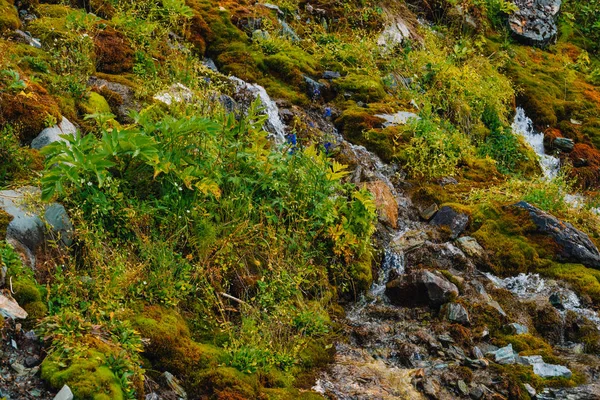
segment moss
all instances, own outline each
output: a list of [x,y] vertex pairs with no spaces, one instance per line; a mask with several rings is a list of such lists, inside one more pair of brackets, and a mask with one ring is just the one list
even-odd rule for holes
[[220,367],[203,371],[192,376],[186,384],[186,388],[189,395],[193,398],[198,398],[203,394],[212,394],[216,399],[231,400],[257,398],[258,387],[258,383],[255,376],[247,375],[233,368],[227,367]]
[[117,74],[125,72],[131,72],[133,68],[134,53],[128,40],[124,34],[109,26],[105,26],[104,29],[100,29],[94,37],[95,52],[96,58],[96,68],[98,71],[112,74]]
[[12,1],[4,0],[0,0],[0,34],[1,34],[7,31],[12,31],[16,29],[20,28],[21,24],[18,14],[17,10],[14,5]]
[[28,318],[34,320],[40,319],[46,316],[48,312],[48,308],[47,308],[46,304],[40,301],[29,303],[23,307],[28,314]]
[[366,256],[361,259],[351,264],[348,268],[349,275],[352,282],[354,286],[354,291],[357,293],[362,293],[370,287],[373,280],[372,271],[372,264],[370,256]]
[[79,102],[79,108],[82,114],[111,113],[111,108],[108,102],[103,96],[98,93],[94,92],[90,92],[88,98],[83,101]]
[[211,345],[197,343],[191,339],[189,330],[184,320],[176,312],[154,306],[146,308],[142,314],[133,318],[133,324],[143,338],[149,338],[149,344],[145,347],[144,356],[152,362],[154,369],[166,370],[177,376],[186,379],[192,372],[215,366],[221,360],[223,355],[222,351]]
[[6,236],[6,234],[7,228],[11,221],[14,218],[3,210],[0,209],[0,240],[4,240]]
[[41,301],[41,296],[40,292],[38,288],[34,283],[26,281],[20,281],[13,284],[13,288],[15,292],[15,298],[19,304],[23,305],[24,304]]
[[58,19],[62,19],[66,18],[69,14],[73,12],[73,8],[65,5],[59,4],[39,4],[35,7],[35,11],[41,18],[46,17]]
[[15,95],[4,93],[0,95],[0,125],[9,124],[13,126],[18,133],[21,141],[28,143],[40,133],[47,125],[49,120],[60,120],[61,116],[61,112],[53,98],[46,91],[46,90],[37,84],[29,82],[27,89],[21,93]]
[[544,361],[553,364],[557,364],[561,362],[554,354],[552,346],[541,338],[530,334],[523,334],[519,335],[498,335],[495,339],[495,344],[499,346],[503,347],[509,344],[512,344],[514,350],[522,356],[541,355],[544,359]]
[[334,83],[340,93],[348,92],[352,94],[354,100],[366,102],[376,102],[382,100],[386,95],[382,81],[378,78],[372,76],[350,73],[344,77],[336,79]]
[[97,342],[98,348],[93,347],[79,353],[73,353],[67,361],[62,358],[60,352],[56,352],[47,357],[41,364],[41,377],[57,390],[66,384],[72,389],[75,398],[85,400],[102,400],[106,399],[117,400],[123,399],[124,395],[118,380],[114,374],[106,365],[108,355],[105,348]]
[[539,272],[546,276],[568,282],[575,288],[578,293],[588,295],[596,306],[600,305],[600,270],[591,269],[579,264],[568,264],[550,263],[547,267],[539,270]]

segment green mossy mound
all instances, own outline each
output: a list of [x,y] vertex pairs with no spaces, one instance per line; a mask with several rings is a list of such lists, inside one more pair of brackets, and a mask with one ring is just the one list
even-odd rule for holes
[[141,336],[150,340],[143,354],[152,364],[153,369],[168,371],[176,376],[185,380],[198,371],[214,367],[223,359],[223,352],[216,347],[208,344],[200,344],[191,339],[189,329],[185,321],[175,311],[167,310],[157,306],[152,306],[145,309],[142,314],[133,318],[134,327],[139,331]]
[[7,228],[11,221],[12,221],[13,217],[2,210],[0,210],[0,240],[4,240],[6,238]]
[[66,384],[71,388],[75,398],[85,400],[120,400],[125,398],[119,380],[107,365],[108,359],[112,353],[110,348],[95,338],[85,338],[89,345],[88,349],[72,355],[66,362],[59,351],[47,357],[41,364],[41,375],[52,387],[59,389]]
[[0,34],[20,28],[21,24],[18,14],[17,10],[14,5],[12,1],[6,0],[0,0]]

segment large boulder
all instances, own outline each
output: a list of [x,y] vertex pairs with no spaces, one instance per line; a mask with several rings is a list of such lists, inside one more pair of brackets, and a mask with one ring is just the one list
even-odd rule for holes
[[538,232],[549,236],[556,244],[558,248],[557,257],[559,261],[568,262],[579,263],[588,267],[600,269],[600,253],[598,249],[585,233],[581,232],[569,223],[561,221],[555,217],[523,201],[521,201],[513,206],[527,211]]
[[449,301],[454,297],[458,296],[459,292],[457,287],[442,276],[426,270],[414,271],[399,277],[389,282],[386,287],[386,294],[393,304],[405,306],[413,306],[422,305],[439,306]]
[[557,35],[557,27],[556,20],[561,4],[561,0],[513,0],[514,4],[520,9],[509,16],[509,25],[510,29],[516,38],[525,44],[537,46],[544,46],[551,42]]
[[17,304],[17,302],[1,294],[0,295],[0,316],[7,318],[16,319],[23,319],[27,318],[27,312]]

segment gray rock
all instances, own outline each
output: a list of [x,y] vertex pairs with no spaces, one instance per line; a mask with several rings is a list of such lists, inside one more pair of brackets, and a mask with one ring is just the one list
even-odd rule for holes
[[564,152],[569,152],[573,151],[574,147],[574,142],[572,139],[560,137],[559,138],[555,138],[552,143],[552,147],[556,148]]
[[224,94],[220,94],[219,97],[219,102],[223,107],[225,109],[226,113],[232,113],[236,111],[238,107],[238,106],[235,100],[230,96]]
[[300,42],[300,38],[294,30],[282,19],[280,19],[279,22],[281,26],[281,36],[287,38],[293,42],[296,43]]
[[67,140],[61,137],[61,135],[69,135],[73,137],[78,129],[68,120],[64,116],[59,124],[45,129],[32,141],[31,146],[34,149],[39,150],[44,147],[50,144],[58,141],[67,142]]
[[457,239],[457,243],[458,245],[464,253],[471,257],[478,258],[483,258],[485,254],[485,251],[481,245],[477,241],[477,240],[472,237],[468,236],[464,236]]
[[389,282],[386,287],[386,294],[392,303],[398,305],[424,305],[439,306],[447,302],[453,297],[458,296],[459,292],[457,287],[443,277],[428,271],[414,271]]
[[204,58],[202,64],[211,70],[215,72],[218,72],[218,69],[214,61],[210,58]]
[[122,123],[129,123],[134,122],[129,115],[131,110],[137,111],[141,111],[141,104],[135,97],[135,93],[132,87],[119,83],[109,81],[93,76],[88,79],[88,85],[96,88],[99,90],[106,89],[112,92],[116,96],[118,97],[118,105],[112,107],[112,111],[116,114],[118,121]]
[[484,355],[480,348],[478,346],[474,346],[473,349],[473,355],[476,359],[480,359],[484,358]]
[[29,356],[25,358],[25,366],[28,368],[32,368],[38,366],[41,362],[40,358],[36,356]]
[[163,376],[170,388],[181,398],[185,400],[187,400],[187,394],[181,385],[178,379],[174,377],[171,373],[167,372],[163,372]]
[[159,92],[152,98],[167,105],[175,103],[191,103],[193,99],[194,95],[191,89],[180,83],[174,83],[166,90]]
[[[6,240],[25,253],[29,260],[30,267],[35,267],[35,259],[34,255],[37,249],[43,242],[47,234],[56,239],[60,239],[61,243],[65,245],[72,245],[73,235],[73,227],[63,206],[55,203],[45,206],[39,202],[41,192],[38,188],[28,186],[13,190],[0,191],[0,209],[13,217],[7,228]],[[50,230],[46,231],[41,214],[48,223]]]
[[467,325],[470,324],[470,320],[469,315],[466,309],[461,305],[457,303],[449,303],[448,306],[446,315],[449,321],[459,323],[463,325]]
[[553,239],[559,249],[557,256],[559,261],[567,262],[580,263],[592,268],[600,268],[600,253],[598,249],[585,233],[581,232],[569,223],[561,221],[549,214],[523,201],[521,201],[513,206],[527,211],[537,228],[537,233],[545,234]]
[[543,378],[563,377],[568,379],[572,377],[572,372],[567,368],[561,365],[557,365],[549,364],[543,362],[541,363],[537,363],[533,364],[533,372],[537,375]]
[[145,400],[161,400],[160,396],[156,393],[152,392],[153,393],[150,393],[145,396]]
[[31,46],[39,49],[42,47],[41,42],[37,39],[33,37],[27,32],[17,29],[16,31],[15,29],[15,34],[23,41]]
[[561,0],[514,0],[513,2],[520,9],[509,16],[509,26],[512,33],[517,39],[526,44],[538,46],[544,46],[550,43],[557,35],[557,29],[556,20],[561,4]]
[[69,386],[65,385],[62,388],[54,398],[54,400],[73,400],[74,396]]
[[339,72],[333,71],[325,71],[323,74],[323,79],[332,80],[332,79],[336,79],[341,77],[341,75]]
[[544,363],[542,356],[538,355],[533,355],[535,356],[517,356],[516,361],[519,364],[528,366],[532,366],[536,364]]
[[454,209],[448,206],[444,206],[439,210],[433,218],[430,223],[434,225],[448,227],[451,233],[451,239],[456,239],[466,228],[469,222],[469,215],[455,211]]
[[306,84],[307,92],[309,96],[313,98],[317,98],[321,97],[325,89],[325,85],[305,75],[304,77],[303,77]]
[[434,203],[429,206],[424,208],[423,210],[419,210],[419,213],[420,217],[426,221],[430,221],[438,211],[439,209],[437,204],[435,203]]
[[486,354],[493,356],[495,362],[506,365],[507,364],[516,364],[516,355],[512,347],[512,344],[510,344],[505,347],[499,349],[495,351],[489,352]]
[[11,368],[16,372],[18,376],[22,376],[28,373],[27,369],[21,363],[15,362],[11,364]]
[[482,399],[485,393],[481,386],[477,385],[478,386],[473,387],[469,393],[469,396],[474,400],[478,400]]
[[536,394],[536,391],[530,384],[526,383],[525,382],[524,386],[527,392],[531,398],[535,398]]
[[0,295],[0,315],[6,318],[17,319],[25,319],[28,315],[26,311],[19,306],[17,302],[1,294]]
[[521,324],[515,323],[510,323],[505,326],[505,330],[509,333],[513,335],[517,335],[526,334],[529,332],[527,326]]
[[416,114],[411,112],[405,111],[399,111],[393,114],[377,114],[374,116],[385,120],[382,127],[389,127],[394,126],[403,125],[407,123],[411,120],[420,120],[421,118]]

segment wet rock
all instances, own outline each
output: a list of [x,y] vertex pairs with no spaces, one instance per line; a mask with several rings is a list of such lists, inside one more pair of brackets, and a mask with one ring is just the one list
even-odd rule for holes
[[450,238],[455,239],[465,230],[468,224],[469,220],[469,216],[466,214],[458,212],[451,207],[447,206],[444,206],[437,212],[433,218],[430,223],[437,226],[446,227],[450,230]]
[[567,153],[573,151],[574,147],[574,142],[573,140],[568,138],[559,137],[554,139],[552,143],[552,147],[556,148],[562,151]]
[[512,343],[507,346],[499,349],[495,351],[488,352],[487,355],[491,355],[493,357],[494,361],[500,364],[516,364],[516,355],[512,347]]
[[477,359],[483,359],[484,357],[484,355],[480,348],[478,346],[474,346],[473,351],[473,356]]
[[550,295],[549,300],[550,304],[554,307],[559,310],[564,310],[565,308],[563,302],[563,300],[559,293],[554,293]]
[[16,301],[10,299],[2,294],[0,294],[0,314],[5,318],[19,319],[23,319],[27,318],[27,311],[23,310]]
[[458,296],[459,292],[457,287],[443,277],[435,274],[429,271],[416,271],[400,277],[388,283],[386,287],[386,294],[392,303],[398,305],[424,305],[439,306],[447,302],[454,297]]
[[218,69],[213,59],[209,58],[204,58],[202,64],[211,70],[215,72],[218,72]]
[[62,388],[54,398],[54,400],[73,400],[74,396],[69,386],[65,385]]
[[446,316],[449,321],[459,323],[463,325],[467,325],[470,324],[469,314],[465,308],[461,305],[457,303],[449,303],[447,309]]
[[27,32],[18,29],[16,30],[15,31],[15,36],[21,41],[31,46],[39,49],[42,47],[41,42],[37,39],[33,37]]
[[587,385],[583,385],[572,388],[546,388],[540,393],[536,394],[536,400],[596,400],[600,399],[600,385],[596,383]]
[[384,181],[375,181],[371,182],[365,182],[364,185],[373,195],[379,218],[381,222],[395,229],[397,228],[398,212],[398,203],[389,186]]
[[29,356],[25,358],[25,366],[28,368],[32,368],[38,366],[41,362],[40,358],[36,356]]
[[549,214],[523,201],[521,201],[513,206],[521,209],[526,210],[537,228],[538,232],[546,235],[553,239],[559,248],[557,258],[561,261],[567,262],[580,263],[592,268],[600,268],[600,253],[597,248],[587,235],[574,227],[569,223],[561,221]]
[[77,130],[77,129],[69,120],[64,117],[62,117],[60,124],[45,129],[32,141],[31,146],[34,149],[39,150],[44,147],[52,143],[59,141],[66,142],[67,140],[59,136],[62,135],[67,135],[74,136]]
[[550,43],[557,35],[557,31],[556,18],[561,6],[561,0],[514,0],[514,4],[518,7],[518,11],[511,14],[509,18],[509,26],[511,31],[517,39],[526,44],[538,46],[544,46]]
[[517,323],[510,323],[505,326],[505,331],[512,335],[517,335],[526,334],[529,332],[527,326]]
[[518,364],[529,366],[533,366],[533,365],[542,363],[544,362],[542,356],[538,355],[533,355],[535,356],[517,356],[516,360]]

